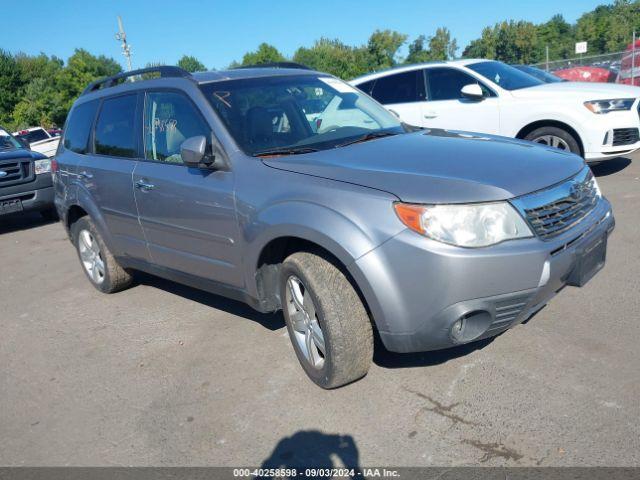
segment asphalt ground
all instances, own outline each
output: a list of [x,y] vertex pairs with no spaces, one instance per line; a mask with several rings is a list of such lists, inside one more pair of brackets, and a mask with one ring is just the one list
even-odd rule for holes
[[150,276],[141,276],[136,287],[114,295],[99,294],[85,278],[73,248],[59,223],[44,223],[37,214],[0,220],[0,465],[181,465],[206,466],[277,465],[371,466],[473,465],[640,466],[640,156],[615,160],[594,169],[602,189],[613,205],[618,225],[610,240],[606,267],[582,289],[568,287],[532,319],[492,340],[441,352],[401,355],[377,350],[374,364],[365,379],[335,391],[323,391],[307,380],[294,355],[280,314],[261,315],[239,303]]

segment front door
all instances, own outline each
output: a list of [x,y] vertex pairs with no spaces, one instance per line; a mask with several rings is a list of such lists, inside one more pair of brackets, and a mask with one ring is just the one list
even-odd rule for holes
[[141,223],[146,237],[151,258],[154,264],[173,270],[239,287],[243,286],[238,249],[238,232],[234,204],[233,173],[228,171],[188,168],[183,164],[180,154],[180,148],[183,141],[194,136],[203,135],[210,139],[212,135],[211,129],[195,106],[184,93],[172,91],[151,91],[146,94],[143,123],[145,161],[140,161],[135,169],[133,177],[135,194]]
[[[459,69],[448,67],[434,67],[425,69],[428,101],[424,105],[421,126],[429,128],[438,128],[495,134],[500,134],[500,120],[499,99],[496,94],[474,77]],[[474,100],[463,97],[460,90],[467,84],[479,84],[485,94],[484,98],[480,100]]]

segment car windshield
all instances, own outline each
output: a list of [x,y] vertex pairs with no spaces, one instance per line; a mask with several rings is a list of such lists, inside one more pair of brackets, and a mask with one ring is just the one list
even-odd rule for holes
[[202,90],[240,147],[249,155],[286,154],[305,153],[348,145],[359,139],[365,141],[406,131],[401,122],[383,107],[360,91],[333,77],[309,75],[293,75],[231,80],[201,85]]
[[509,65],[496,61],[484,61],[467,65],[468,68],[479,74],[502,88],[506,90],[514,90],[538,86],[544,84],[544,82],[536,78]]
[[23,148],[21,144],[6,131],[0,128],[0,151],[10,150]]
[[514,68],[529,74],[538,79],[546,83],[556,83],[566,81],[544,70],[526,65],[514,65]]

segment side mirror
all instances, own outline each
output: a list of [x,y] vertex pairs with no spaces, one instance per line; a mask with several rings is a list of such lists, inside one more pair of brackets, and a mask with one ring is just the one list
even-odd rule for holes
[[480,85],[476,84],[469,84],[462,87],[461,92],[462,96],[469,99],[478,101],[484,99],[484,94]]
[[206,137],[201,135],[188,138],[181,144],[181,156],[183,163],[189,167],[197,167],[201,166],[202,161],[205,155],[207,142]]

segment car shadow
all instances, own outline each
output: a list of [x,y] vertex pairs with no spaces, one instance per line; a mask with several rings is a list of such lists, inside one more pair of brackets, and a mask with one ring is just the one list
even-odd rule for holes
[[381,340],[377,339],[374,349],[374,363],[378,366],[389,369],[424,367],[434,366],[442,364],[454,359],[468,355],[473,352],[484,348],[492,342],[496,337],[490,338],[454,347],[441,350],[423,352],[407,353],[397,353],[388,351],[382,344]]
[[604,161],[601,163],[590,167],[594,175],[597,177],[609,176],[625,169],[632,163],[631,159],[624,157],[616,157],[616,158],[609,160]]
[[38,212],[24,212],[26,213],[12,214],[5,216],[0,216],[0,235],[3,234],[39,227],[59,222],[56,220],[47,220]]
[[[362,478],[362,473],[359,461],[359,452],[352,435],[328,434],[315,430],[301,430],[288,437],[281,439],[268,457],[261,464],[261,469],[299,469],[304,468],[323,469],[342,468],[342,466],[348,470],[353,470],[353,475],[348,474],[348,478]],[[337,457],[343,465],[335,465],[332,457]],[[261,478],[273,478],[267,476]]]
[[135,272],[135,279],[137,283],[160,289],[164,291],[207,306],[216,309],[250,320],[259,324],[268,330],[275,331],[285,327],[284,319],[281,312],[271,313],[266,314],[258,312],[247,305],[241,302],[181,284],[152,275],[141,272]]

